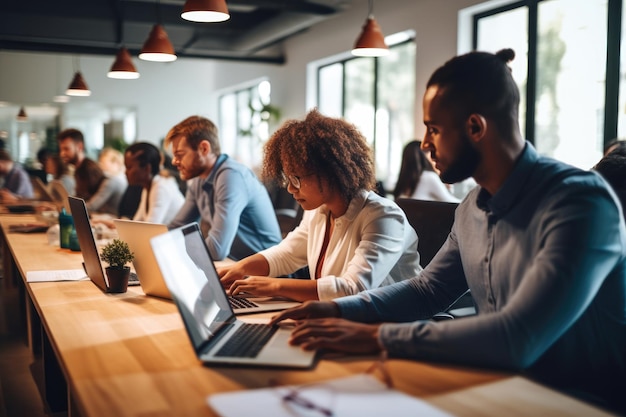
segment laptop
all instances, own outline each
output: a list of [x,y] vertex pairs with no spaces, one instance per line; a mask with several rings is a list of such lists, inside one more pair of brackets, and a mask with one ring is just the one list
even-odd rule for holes
[[314,364],[315,352],[305,351],[298,347],[289,345],[290,329],[280,326],[271,327],[261,323],[246,323],[237,319],[220,281],[197,223],[194,223],[174,229],[151,239],[151,245],[163,276],[184,323],[186,331],[198,358],[206,364],[231,364],[307,368]]
[[49,189],[52,199],[59,208],[59,211],[61,208],[65,208],[66,212],[71,212],[71,207],[70,209],[68,199],[69,195],[68,192],[61,180],[53,180],[49,182]]
[[[108,292],[109,286],[103,266],[101,262],[84,199],[70,196],[68,200],[83,259],[83,264],[86,274],[94,284],[104,292]],[[131,277],[128,285],[139,285],[136,274],[131,273]]]
[[164,233],[169,232],[167,226],[163,224],[152,223],[128,220],[114,219],[113,221],[115,225],[120,239],[126,242],[134,255],[133,265],[142,288],[145,294],[158,297],[170,299],[172,298],[166,285],[153,252],[150,242],[151,238]]
[[[152,237],[168,232],[167,225],[128,220],[115,219],[114,221],[120,239],[126,242],[135,256],[133,264],[140,283],[145,294],[163,298],[172,299],[163,277],[150,242]],[[269,297],[239,297],[227,296],[235,314],[242,314],[281,310],[299,305],[299,302]]]

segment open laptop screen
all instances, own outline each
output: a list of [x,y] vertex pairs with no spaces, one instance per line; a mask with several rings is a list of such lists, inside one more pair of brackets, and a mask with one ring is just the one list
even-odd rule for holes
[[184,321],[195,349],[199,351],[222,328],[235,320],[235,316],[231,308],[197,224],[194,223],[155,237],[151,241],[152,247],[162,273],[174,301],[185,316]]

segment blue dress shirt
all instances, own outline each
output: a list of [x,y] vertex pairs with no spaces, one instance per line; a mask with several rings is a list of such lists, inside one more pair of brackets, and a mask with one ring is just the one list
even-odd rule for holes
[[[343,317],[364,322],[395,322],[381,325],[379,340],[391,356],[458,363],[465,365],[523,371],[529,375],[554,386],[597,399],[626,411],[626,230],[619,201],[606,182],[595,172],[581,170],[539,155],[528,142],[512,172],[498,192],[493,196],[480,187],[475,188],[458,207],[452,232],[440,251],[419,276],[393,285],[337,300]],[[479,314],[473,317],[433,323],[425,319],[443,309],[467,288],[471,290]]]

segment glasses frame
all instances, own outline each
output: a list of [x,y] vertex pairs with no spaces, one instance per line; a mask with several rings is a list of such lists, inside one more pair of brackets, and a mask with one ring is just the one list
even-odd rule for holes
[[314,175],[316,173],[311,173],[299,176],[295,175],[285,175],[283,172],[282,177],[280,182],[283,187],[286,188],[290,185],[295,188],[299,190],[301,187],[301,179]]

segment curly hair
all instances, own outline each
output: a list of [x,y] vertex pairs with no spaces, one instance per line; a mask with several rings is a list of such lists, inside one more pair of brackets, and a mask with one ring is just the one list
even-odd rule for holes
[[355,126],[342,119],[328,117],[321,114],[317,109],[312,109],[303,121],[291,120],[284,123],[270,138],[264,147],[263,175],[264,179],[279,182],[284,178],[285,171],[290,173],[304,169],[306,173],[316,173],[320,178],[326,178],[349,202],[360,189],[375,190],[375,178],[372,151],[363,136]]

